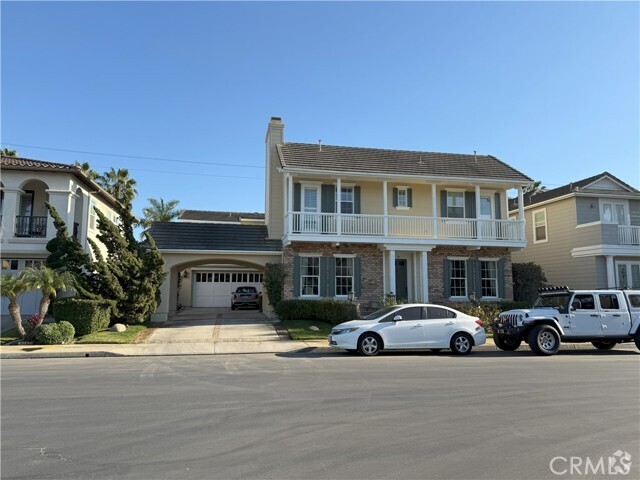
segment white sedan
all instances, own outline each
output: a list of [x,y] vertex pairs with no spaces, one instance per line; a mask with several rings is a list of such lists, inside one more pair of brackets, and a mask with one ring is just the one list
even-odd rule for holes
[[473,347],[486,343],[486,333],[479,318],[467,315],[454,309],[438,305],[424,304],[406,304],[383,308],[359,320],[346,322],[333,327],[329,337],[329,345],[368,356],[377,355],[381,350],[404,349],[430,349],[436,351],[449,348],[454,354],[465,355],[470,353]]

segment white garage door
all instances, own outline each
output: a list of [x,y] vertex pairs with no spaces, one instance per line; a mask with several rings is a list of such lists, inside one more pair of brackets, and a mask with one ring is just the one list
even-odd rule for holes
[[192,271],[192,304],[193,308],[216,307],[230,307],[231,301],[231,294],[239,286],[253,286],[257,288],[259,292],[263,292],[263,274],[258,272],[222,272],[200,271]]

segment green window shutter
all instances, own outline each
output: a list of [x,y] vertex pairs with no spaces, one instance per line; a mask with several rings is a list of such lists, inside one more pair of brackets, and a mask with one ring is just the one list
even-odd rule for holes
[[445,298],[449,298],[451,296],[450,273],[450,261],[447,259],[444,260],[443,269],[443,274],[444,294]]
[[505,261],[504,259],[500,259],[497,264],[498,282],[498,294],[500,298],[505,299]]
[[293,207],[293,211],[300,212],[301,210],[301,187],[300,183],[294,183]]
[[476,218],[475,192],[465,192],[464,196],[465,198],[465,218]]
[[327,269],[326,282],[327,288],[326,297],[335,297],[335,292],[336,284],[335,286],[336,268],[336,262],[335,257],[327,257]]
[[392,191],[392,197],[393,207],[397,207],[398,205],[398,189],[394,187]]
[[407,206],[411,208],[412,206],[412,190],[413,189],[409,188],[407,190]]
[[295,255],[293,265],[293,297],[297,299],[300,295],[300,287],[301,289],[300,280],[300,257]]
[[440,193],[441,213],[441,217],[446,218],[447,216],[447,192],[443,189]]
[[321,297],[326,297],[327,295],[328,286],[327,282],[328,278],[328,272],[327,257],[322,256],[320,259],[320,270],[319,289],[319,293]]
[[335,213],[336,209],[336,195],[335,190],[336,190],[334,185],[321,185],[321,212],[326,213]]
[[361,212],[361,190],[360,186],[355,186],[354,189],[354,214],[360,214]]
[[500,193],[496,192],[495,195],[495,218],[497,219],[501,219],[502,215],[501,214],[501,197]]
[[467,273],[468,289],[467,287],[468,294],[474,292],[477,299],[481,299],[481,277],[480,260],[467,260]]
[[359,256],[354,258],[354,291],[358,299],[361,295],[361,259]]

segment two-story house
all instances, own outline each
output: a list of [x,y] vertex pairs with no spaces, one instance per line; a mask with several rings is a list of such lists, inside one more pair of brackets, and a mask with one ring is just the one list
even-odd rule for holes
[[531,179],[493,156],[389,150],[285,142],[283,120],[275,117],[269,122],[266,137],[265,225],[233,225],[177,222],[153,225],[151,232],[165,258],[168,276],[162,289],[163,300],[154,319],[166,320],[176,309],[179,272],[213,262],[243,265],[262,270],[266,261],[283,261],[286,273],[284,298],[343,299],[355,295],[365,312],[378,308],[389,295],[410,301],[455,301],[512,299],[511,252],[525,247],[524,211],[515,219],[508,219],[508,190],[517,189],[521,198],[524,186],[532,183]]
[[543,268],[548,282],[557,285],[567,285],[573,288],[640,288],[640,192],[608,172],[603,173],[550,190],[528,193],[519,201],[514,199],[510,204],[512,216],[517,215],[517,206],[525,210],[527,247],[513,254],[513,262],[534,262]]
[[[95,182],[87,177],[77,166],[22,158],[2,156],[0,162],[1,174],[1,224],[0,243],[2,267],[2,274],[10,273],[16,275],[27,267],[39,267],[47,257],[46,244],[57,234],[52,220],[46,208],[45,201],[53,205],[67,225],[69,233],[78,239],[87,251],[93,254],[86,238],[94,239],[100,248],[104,246],[97,240],[96,215],[93,207],[97,207],[110,219],[118,221],[114,208],[117,202]],[[20,296],[21,312],[26,315],[36,313],[40,299],[40,293],[36,291]],[[2,314],[7,315],[8,301],[2,298]]]

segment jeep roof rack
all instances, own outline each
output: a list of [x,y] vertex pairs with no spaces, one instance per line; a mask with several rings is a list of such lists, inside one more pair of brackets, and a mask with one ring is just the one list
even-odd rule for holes
[[542,294],[543,293],[556,293],[565,292],[567,293],[571,291],[569,287],[567,286],[553,286],[549,287],[543,287],[538,289],[538,293]]

